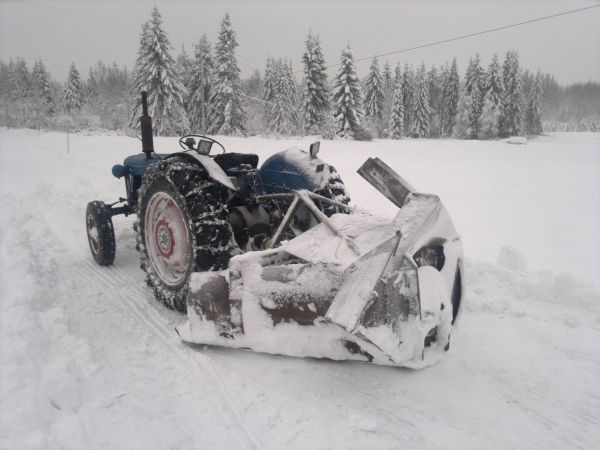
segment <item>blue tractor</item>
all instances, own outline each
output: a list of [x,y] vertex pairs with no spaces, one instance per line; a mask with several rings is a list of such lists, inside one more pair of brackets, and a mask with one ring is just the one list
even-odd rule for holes
[[[344,185],[335,169],[318,158],[319,142],[313,143],[308,151],[293,148],[274,154],[258,167],[259,159],[256,154],[228,153],[222,144],[208,136],[197,134],[183,136],[179,141],[182,151],[169,154],[159,154],[154,151],[152,121],[148,113],[146,93],[142,93],[143,114],[140,119],[142,148],[143,152],[126,158],[123,164],[115,165],[112,170],[114,176],[125,180],[126,196],[111,204],[95,201],[88,203],[86,213],[87,233],[92,256],[99,265],[111,265],[114,261],[116,247],[112,216],[136,214],[137,248],[141,256],[141,268],[145,271],[148,285],[153,288],[156,298],[172,308],[185,313],[191,273],[225,270],[232,255],[268,248],[293,201],[292,191],[305,190],[315,194],[314,202],[326,216],[345,211],[350,200],[345,191]],[[292,238],[311,227],[311,212],[296,211],[286,230]],[[278,241],[287,237],[278,235]]]

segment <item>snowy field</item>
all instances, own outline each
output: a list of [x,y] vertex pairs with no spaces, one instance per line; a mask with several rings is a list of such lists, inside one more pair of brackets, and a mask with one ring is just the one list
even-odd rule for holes
[[[114,267],[98,268],[90,256],[84,225],[85,204],[92,199],[111,201],[124,194],[124,185],[110,175],[111,166],[140,149],[139,141],[128,137],[71,135],[68,155],[65,134],[3,129],[0,133],[0,449],[53,448],[78,449],[343,448],[600,448],[600,134],[552,134],[519,146],[498,142],[418,140],[360,142],[322,141],[320,156],[338,168],[357,207],[392,218],[396,208],[354,172],[368,156],[380,157],[419,190],[440,195],[464,240],[467,291],[460,325],[455,329],[451,351],[440,364],[421,371],[369,365],[272,356],[221,348],[191,348],[183,345],[172,329],[184,318],[156,303],[139,270],[131,218],[116,217],[117,253]],[[229,151],[255,152],[264,157],[295,144],[307,148],[312,139],[222,138]],[[176,139],[158,138],[154,146],[163,153],[177,150]]]

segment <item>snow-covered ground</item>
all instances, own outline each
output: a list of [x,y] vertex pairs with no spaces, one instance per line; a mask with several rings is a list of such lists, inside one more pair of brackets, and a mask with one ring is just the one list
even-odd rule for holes
[[[0,447],[8,449],[35,448],[111,449],[134,448],[596,448],[600,447],[600,280],[600,136],[596,134],[551,134],[518,146],[499,142],[419,140],[360,142],[322,141],[320,157],[337,166],[357,207],[392,218],[396,208],[354,172],[368,156],[379,156],[419,190],[440,194],[465,242],[467,289],[464,314],[454,333],[452,349],[442,362],[421,372],[356,363],[279,357],[221,348],[191,348],[182,344],[172,329],[184,318],[156,303],[139,270],[131,218],[116,218],[117,254],[114,267],[100,269],[91,261],[83,220],[86,203],[93,199],[112,200],[124,194],[123,182],[112,178],[109,168],[140,148],[139,142],[128,137],[70,135],[70,155],[66,151],[66,134],[4,129],[0,133]],[[291,145],[307,147],[311,139],[286,140],[222,138],[230,151],[257,152],[262,158]],[[157,138],[155,145],[162,152],[176,151],[176,139]]]

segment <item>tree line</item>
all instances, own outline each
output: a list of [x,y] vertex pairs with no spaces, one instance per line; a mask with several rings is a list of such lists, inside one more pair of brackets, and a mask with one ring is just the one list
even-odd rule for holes
[[228,14],[224,17],[214,49],[204,34],[194,46],[192,56],[183,47],[175,58],[159,12],[155,6],[149,20],[142,25],[138,54],[133,70],[99,62],[84,80],[73,62],[64,86],[52,80],[42,60],[38,60],[30,71],[22,58],[0,63],[0,125],[37,128],[76,129],[92,128],[119,129],[137,126],[141,112],[140,91],[147,90],[156,133],[162,135],[180,135],[191,131],[212,134],[240,135],[255,134],[294,135],[319,134],[326,138],[338,137],[355,139],[448,137],[479,139],[540,134],[543,130],[596,131],[600,122],[600,84],[582,83],[565,88],[559,86],[551,75],[522,70],[516,51],[508,51],[501,61],[496,54],[485,67],[478,54],[470,59],[463,78],[459,74],[456,59],[437,67],[396,65],[393,69],[387,61],[382,65],[377,57],[373,58],[367,75],[363,80],[358,76],[350,45],[342,50],[335,77],[329,81],[319,36],[309,33],[306,40],[301,69],[295,72],[290,59],[268,57],[262,76],[257,69],[247,80],[242,80],[235,53],[238,42]]

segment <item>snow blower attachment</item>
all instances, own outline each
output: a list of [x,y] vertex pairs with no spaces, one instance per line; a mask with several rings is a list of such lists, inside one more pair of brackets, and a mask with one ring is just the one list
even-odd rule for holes
[[[438,196],[419,193],[378,158],[367,160],[357,172],[400,209],[391,223],[364,213],[325,215],[317,205],[330,204],[343,208],[347,206],[305,190],[271,196],[289,195],[292,202],[266,250],[236,255],[230,259],[228,271],[192,273],[187,299],[189,320],[177,330],[185,342],[245,348],[268,353],[336,359],[355,359],[381,364],[419,368],[435,362],[449,347],[451,329],[459,311],[462,292],[462,254],[460,240]],[[292,229],[293,217],[307,212],[317,221],[315,225],[295,237]]]

